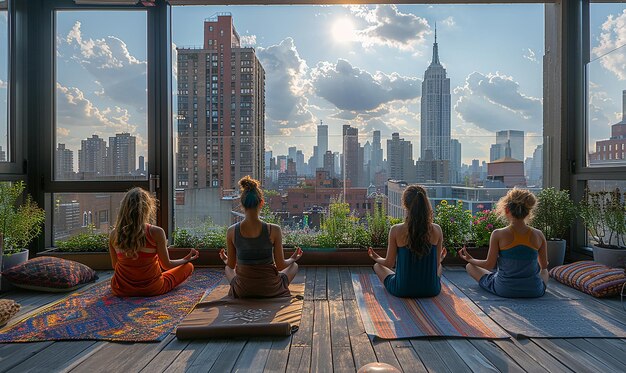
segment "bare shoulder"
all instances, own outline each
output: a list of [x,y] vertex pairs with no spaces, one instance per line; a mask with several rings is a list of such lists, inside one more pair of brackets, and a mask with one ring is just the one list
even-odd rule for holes
[[532,231],[533,238],[537,239],[538,241],[542,242],[546,239],[542,231],[536,228],[532,227],[530,227]]
[[232,236],[233,235],[235,230],[236,224],[232,224],[234,225],[229,226],[227,230],[227,234],[228,236]]
[[160,226],[154,225],[150,225],[150,234],[154,240],[155,239],[158,240],[163,238],[167,235],[165,235],[165,232]]
[[508,231],[508,229],[506,228],[500,228],[493,230],[491,234],[493,236],[491,237],[498,238],[503,237]]
[[269,228],[270,226],[271,232],[281,232],[281,228],[280,225],[276,224],[268,223]]
[[439,234],[442,234],[442,229],[439,225],[435,223],[431,223],[431,229],[435,232]]

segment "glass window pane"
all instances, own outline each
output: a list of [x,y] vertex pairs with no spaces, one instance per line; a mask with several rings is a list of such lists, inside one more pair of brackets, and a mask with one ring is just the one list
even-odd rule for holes
[[108,234],[114,226],[121,201],[124,197],[124,193],[60,193],[52,195],[53,207],[53,246],[57,246],[58,241],[66,241],[71,238],[83,234],[87,234],[93,237],[98,234]]
[[626,22],[626,4],[605,4],[591,3],[590,8],[590,26],[591,60],[587,67],[588,89],[588,120],[587,124],[588,142],[588,166],[621,166],[626,165],[626,39],[624,33],[624,26]]
[[8,12],[5,10],[1,10],[0,13],[0,162],[6,162],[10,161],[9,156],[9,137],[8,114]]
[[147,17],[145,11],[58,11],[56,15],[56,72],[55,175],[55,180],[97,180],[146,179],[148,158],[147,101]]
[[539,189],[543,178],[543,96],[544,8],[542,4],[487,5],[423,5],[283,6],[173,7],[173,54],[176,200],[174,211],[176,228],[207,221],[224,226],[242,218],[237,181],[246,174],[261,180],[270,210],[281,214],[285,226],[318,228],[320,219],[306,218],[311,213],[326,212],[331,201],[341,195],[359,218],[371,212],[378,196],[397,204],[388,193],[388,178],[426,184],[433,200],[458,199],[472,204],[465,206],[476,210],[488,208],[514,184]]

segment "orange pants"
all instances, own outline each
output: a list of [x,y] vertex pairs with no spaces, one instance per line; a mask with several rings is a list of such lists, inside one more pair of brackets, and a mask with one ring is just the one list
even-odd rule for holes
[[[194,267],[192,263],[187,263],[163,272],[158,263],[155,262],[142,268],[132,267],[126,266],[118,262],[111,283],[111,287],[113,294],[122,297],[145,297],[161,295],[170,291],[182,283],[192,274]],[[154,271],[154,275],[149,276],[155,279],[148,284],[141,278],[137,278],[138,273],[146,274],[146,271]],[[139,282],[143,286],[136,286]]]
[[156,295],[164,294],[172,290],[176,287],[182,283],[193,273],[194,267],[192,263],[187,263],[166,271],[162,273],[163,282],[161,288]]

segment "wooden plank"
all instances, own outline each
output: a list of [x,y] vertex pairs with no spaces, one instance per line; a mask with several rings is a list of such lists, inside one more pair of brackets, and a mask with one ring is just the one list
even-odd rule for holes
[[366,333],[359,313],[357,304],[355,300],[345,300],[343,303],[350,340],[354,362],[357,369],[366,364],[377,361],[373,347]]
[[586,341],[600,349],[604,352],[608,354],[621,363],[626,365],[626,353],[618,347],[610,342],[606,339],[602,339],[590,338],[591,339],[586,339]]
[[620,366],[619,370],[616,370],[611,366],[615,364],[610,364],[604,361],[603,359],[592,356],[584,350],[582,350],[575,345],[564,339],[554,339],[549,341],[551,342],[565,351],[571,356],[584,363],[600,370],[604,372],[617,371],[622,370],[621,364],[617,363],[617,366]]
[[345,315],[343,300],[328,301],[329,309],[330,324],[332,347],[333,367],[335,371],[354,371],[355,367],[351,347],[350,338]]
[[106,341],[98,341],[82,352],[71,360],[66,362],[66,365],[60,366],[58,371],[64,373],[70,372],[72,370],[77,366],[104,347],[110,343]]
[[619,354],[616,356],[611,355],[610,353],[583,339],[567,339],[566,342],[571,344],[590,356],[599,361],[610,368],[615,371],[622,371],[626,372],[626,364],[621,361],[618,357],[624,358],[626,356],[619,356],[620,355],[626,355],[624,354]]
[[530,373],[546,373],[549,371],[540,365],[521,349],[513,341],[509,340],[495,340],[490,342],[494,344],[508,355],[519,365],[526,371]]
[[55,342],[35,342],[33,343],[16,343],[3,345],[0,351],[0,371],[5,371],[10,369],[29,359],[36,354],[52,345]]
[[616,347],[623,351],[626,351],[626,340],[620,339],[604,339],[607,343],[611,343],[612,344]]
[[491,372],[495,373],[499,372],[497,368],[474,346],[466,339],[451,339],[447,341],[472,371]]
[[286,372],[289,373],[302,373],[310,371],[311,364],[311,360],[312,348],[309,346],[292,346],[289,356]]
[[126,371],[137,372],[144,368],[154,357],[174,339],[174,335],[168,335],[164,340],[159,343],[139,343],[129,344],[109,343],[74,368],[72,371],[79,371],[83,372],[98,371],[103,367],[107,367],[110,371]]
[[233,368],[234,371],[239,372],[258,372],[264,370],[272,344],[271,338],[256,338],[248,341],[238,358]]
[[342,288],[340,280],[339,272],[338,267],[332,266],[334,267],[328,267],[327,272],[327,292],[328,300],[342,300]]
[[327,271],[326,267],[320,267],[322,266],[316,268],[315,288],[314,295],[314,300],[328,300],[327,293]]
[[598,372],[604,372],[596,367],[588,365],[580,356],[573,356],[567,351],[573,349],[564,349],[553,342],[557,340],[537,339],[531,339],[533,343],[537,344],[539,346],[545,351],[547,352],[569,368],[576,372],[587,371]]
[[355,372],[356,370],[350,347],[333,347],[332,352],[333,372]]
[[429,340],[421,339],[411,339],[410,342],[419,357],[426,369],[430,372],[452,372],[447,366],[442,359],[437,353]]
[[350,300],[355,299],[355,297],[350,270],[348,267],[339,267],[339,274],[341,286],[342,294],[342,299],[346,300]]
[[292,337],[291,336],[287,337],[272,338],[272,344],[267,361],[265,365],[264,372],[273,372],[271,373],[280,372],[285,372],[286,370],[289,357],[290,345],[291,345]]
[[310,347],[313,335],[314,315],[314,302],[305,300],[303,303],[302,317],[298,331],[294,333],[292,341],[292,346],[306,346]]
[[305,267],[306,272],[305,285],[305,294],[304,296],[305,300],[313,300],[314,298],[316,271],[315,267]]
[[164,372],[176,359],[185,349],[189,343],[189,341],[178,340],[177,338],[173,338],[171,342],[154,357],[141,371],[145,373]]
[[[550,372],[570,372],[573,371],[566,366],[562,364],[559,360],[554,357],[537,345],[528,339],[523,339],[519,340],[511,340],[516,345],[530,357],[538,364],[542,366]],[[500,343],[497,340],[496,343]]]
[[[311,359],[311,368],[313,372],[332,372],[333,368],[332,361],[331,336],[330,328],[329,309],[328,301],[324,301],[314,301],[314,307],[315,311],[314,316],[314,320]],[[319,276],[319,271],[317,276]]]
[[[232,370],[239,356],[244,348],[246,344],[246,340],[229,340],[227,344],[223,350],[222,350],[217,359],[208,372],[214,372],[219,373],[224,372],[228,372]],[[208,371],[205,368],[204,372]]]
[[488,361],[500,371],[505,372],[514,372],[521,373],[525,371],[510,357],[507,354],[491,341],[487,340],[468,340]]
[[372,343],[374,351],[376,355],[378,362],[385,363],[393,366],[399,369],[402,369],[400,364],[397,359],[389,341],[383,340],[374,340]]
[[561,292],[570,296],[579,298],[579,302],[585,305],[593,312],[595,312],[612,319],[625,325],[626,325],[626,314],[621,307],[594,297],[585,293],[581,292],[555,281],[551,281],[549,286],[556,288]]
[[392,348],[401,367],[404,372],[414,372],[419,373],[423,372],[426,373],[427,370],[414,349],[410,341],[406,340],[396,340],[390,342]]
[[40,371],[44,366],[47,371],[59,371],[66,367],[69,362],[96,344],[96,341],[64,341],[53,343],[46,348],[9,370],[9,372],[21,372]]
[[451,371],[456,373],[459,372],[472,372],[468,366],[447,341],[442,339],[434,339],[430,341],[433,347],[438,354]]
[[[185,358],[186,354],[183,351],[168,369],[172,373],[184,371],[188,373],[194,373],[207,372],[214,364],[217,360],[219,356],[228,344],[226,340],[213,340],[209,341],[193,341],[188,345],[186,350],[190,350],[193,351],[192,356],[186,362]],[[182,369],[176,369],[179,365]]]

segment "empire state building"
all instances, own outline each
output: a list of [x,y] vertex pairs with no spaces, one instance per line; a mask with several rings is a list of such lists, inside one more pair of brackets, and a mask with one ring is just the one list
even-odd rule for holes
[[421,141],[420,145],[421,151],[420,155],[422,160],[432,159],[433,160],[450,160],[451,120],[451,108],[450,79],[446,77],[446,70],[441,64],[439,59],[436,29],[435,27],[435,41],[433,47],[433,55],[431,63],[425,72],[422,84],[421,111]]

